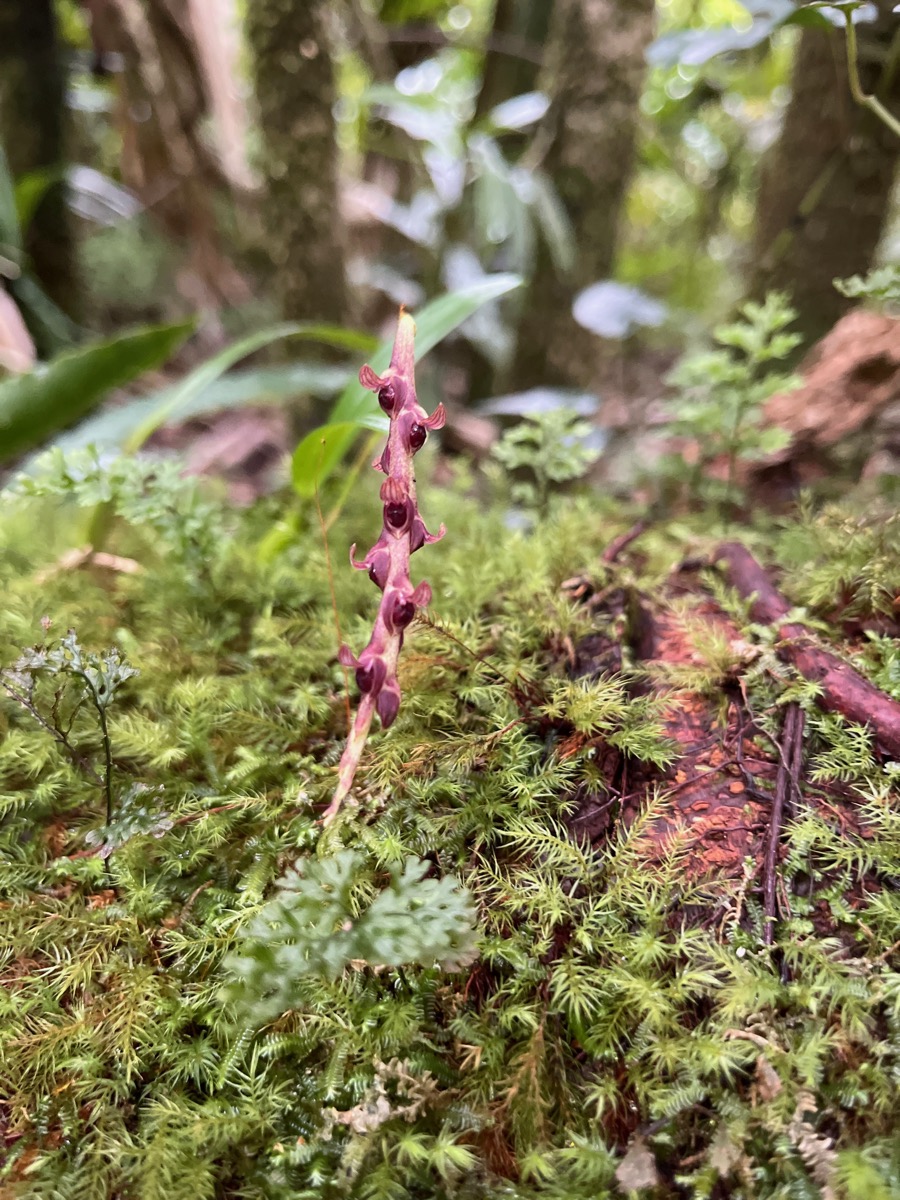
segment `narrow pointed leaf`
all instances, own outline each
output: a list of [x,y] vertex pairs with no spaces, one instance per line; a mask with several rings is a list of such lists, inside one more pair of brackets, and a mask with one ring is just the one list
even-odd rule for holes
[[108,340],[85,345],[65,353],[27,373],[0,383],[0,461],[7,461],[41,443],[58,431],[72,424],[102,400],[107,393],[166,361],[192,331],[195,324],[191,321],[173,325],[145,327]]
[[200,365],[173,388],[167,390],[157,407],[144,418],[126,439],[124,448],[131,453],[137,451],[155,431],[173,419],[183,415],[190,406],[233,365],[250,354],[276,341],[294,337],[318,341],[348,349],[366,351],[374,342],[368,336],[336,326],[308,323],[286,323],[250,334],[227,347]]

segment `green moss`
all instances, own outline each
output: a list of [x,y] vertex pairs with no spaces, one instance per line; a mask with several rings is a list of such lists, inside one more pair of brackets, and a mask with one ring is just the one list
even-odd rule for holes
[[[108,707],[113,822],[106,828],[104,737],[81,680],[67,668],[36,672],[33,707],[63,730],[86,769],[13,698],[0,700],[0,963],[0,1134],[7,1140],[0,1187],[34,1198],[392,1197],[611,1197],[621,1195],[684,1196],[889,1198],[900,1189],[896,1131],[900,1063],[900,905],[890,884],[900,872],[900,837],[892,775],[872,755],[866,737],[810,709],[816,777],[846,779],[863,797],[856,834],[809,812],[796,815],[783,872],[794,915],[780,925],[775,955],[763,946],[755,863],[737,886],[691,879],[677,844],[665,860],[648,860],[646,835],[659,803],[649,794],[639,822],[590,847],[566,826],[579,789],[603,784],[590,752],[557,753],[561,730],[603,733],[634,761],[667,762],[657,697],[621,678],[568,679],[565,649],[606,621],[561,596],[560,583],[583,570],[599,577],[598,552],[630,519],[596,497],[566,497],[527,535],[506,529],[503,510],[430,490],[422,509],[452,516],[450,535],[429,552],[434,609],[410,630],[401,664],[405,701],[394,727],[372,738],[355,792],[360,805],[324,834],[315,819],[329,800],[347,721],[322,536],[310,526],[276,559],[261,558],[257,547],[278,514],[271,503],[237,515],[167,469],[117,465],[101,472],[89,463],[59,468],[40,494],[5,500],[0,537],[0,663],[10,668],[30,645],[54,646],[71,626],[86,654],[116,647],[137,674]],[[254,953],[245,935],[288,867],[339,856],[356,870],[340,919],[373,912],[407,858],[428,859],[433,878],[460,880],[477,911],[480,958],[453,972],[425,959],[383,969],[359,926],[349,942],[365,953],[342,971],[306,965],[290,982],[294,1008],[262,1023],[227,999],[228,955]],[[798,603],[824,604],[824,579],[844,550],[826,515],[784,535],[785,588]],[[372,587],[342,564],[346,545],[377,526],[377,513],[368,503],[350,509],[331,534],[342,636],[359,643],[373,611]],[[109,499],[119,513],[108,548],[141,564],[137,574],[58,566],[59,553],[82,540],[87,505]],[[623,566],[615,578],[659,600],[661,580],[688,540],[702,546],[701,526],[651,530],[640,575]],[[760,669],[747,682],[760,707],[777,702],[780,686]],[[866,642],[859,661],[874,676],[891,670],[887,648]],[[886,572],[856,592],[879,609]],[[728,669],[711,639],[706,687]]]

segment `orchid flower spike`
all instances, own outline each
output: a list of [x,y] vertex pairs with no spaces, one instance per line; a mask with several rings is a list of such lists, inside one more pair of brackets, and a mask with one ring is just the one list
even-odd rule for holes
[[410,580],[410,556],[425,544],[439,540],[446,533],[443,524],[436,534],[429,533],[418,511],[413,459],[424,444],[429,431],[440,429],[446,421],[442,403],[430,417],[418,403],[415,387],[414,320],[401,309],[391,362],[384,376],[377,375],[368,364],[361,369],[359,379],[364,387],[377,393],[379,404],[391,420],[387,443],[373,466],[386,476],[379,491],[383,506],[383,527],[379,538],[363,559],[357,560],[355,544],[350,550],[350,561],[356,569],[365,570],[382,595],[370,642],[357,658],[347,645],[340,648],[339,659],[346,666],[354,668],[361,699],[338,770],[338,782],[332,801],[322,818],[326,824],[333,820],[351,789],[375,712],[386,729],[396,718],[402,698],[397,677],[397,663],[405,632],[418,608],[429,605],[432,591],[424,580],[414,587]]

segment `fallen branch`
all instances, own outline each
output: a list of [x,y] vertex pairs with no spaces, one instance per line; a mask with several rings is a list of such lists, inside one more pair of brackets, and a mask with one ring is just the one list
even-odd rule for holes
[[606,547],[601,555],[601,562],[608,565],[616,563],[623,552],[649,528],[650,522],[646,519],[640,519],[626,531],[613,539]]
[[717,550],[713,561],[727,569],[731,583],[742,598],[751,600],[751,615],[758,623],[776,625],[780,642],[778,649],[779,656],[794,666],[804,678],[818,684],[820,691],[818,702],[825,711],[836,712],[855,723],[869,728],[882,750],[900,759],[900,704],[861,676],[855,669],[830,652],[817,646],[806,627],[796,622],[783,622],[792,607],[774,586],[763,568],[746,548],[738,543],[725,543]]

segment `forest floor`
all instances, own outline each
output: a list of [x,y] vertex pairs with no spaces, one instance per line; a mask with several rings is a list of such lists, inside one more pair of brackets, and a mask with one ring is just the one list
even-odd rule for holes
[[[330,533],[330,562],[316,520],[288,516],[278,495],[237,510],[214,484],[182,479],[175,467],[123,463],[111,469],[81,458],[6,501],[0,548],[4,619],[0,636],[0,835],[5,862],[0,897],[0,1196],[35,1198],[473,1197],[892,1200],[899,1193],[900,831],[896,781],[900,756],[900,518],[870,483],[843,499],[740,522],[711,510],[661,517],[590,491],[557,497],[541,515],[511,527],[508,497],[474,498],[467,473],[435,460],[421,474],[423,513],[450,526],[446,539],[413,560],[433,585],[434,605],[411,627],[400,665],[404,700],[396,725],[372,736],[353,797],[335,828],[321,828],[346,728],[349,688],[335,656],[339,640],[364,645],[373,613],[371,586],[344,566],[347,545],[378,525],[376,498],[355,498]],[[100,509],[105,515],[105,557],[68,556]],[[253,499],[259,476],[237,458],[232,479]],[[376,922],[393,896],[392,934]],[[867,375],[889,394],[886,365]]]

